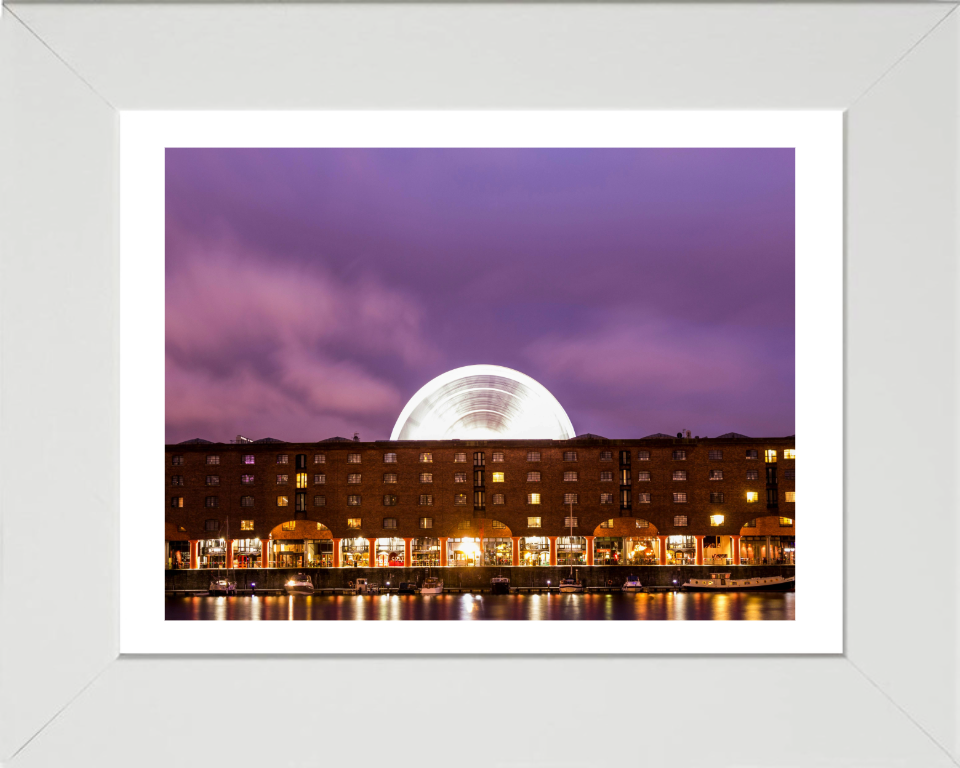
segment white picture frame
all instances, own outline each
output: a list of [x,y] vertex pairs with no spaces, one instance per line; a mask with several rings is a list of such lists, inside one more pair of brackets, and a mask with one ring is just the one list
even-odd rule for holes
[[[373,760],[368,714],[378,712],[378,741],[400,745],[392,764],[423,764],[407,723],[424,717],[432,723],[429,763],[453,754],[461,764],[600,765],[612,758],[682,765],[954,765],[960,753],[957,699],[957,575],[950,553],[957,542],[953,425],[956,409],[957,106],[958,19],[955,3],[748,6],[402,5],[51,5],[15,3],[0,17],[0,110],[9,129],[0,136],[2,257],[0,391],[3,633],[0,642],[0,760],[19,765],[200,763],[224,759],[224,740],[209,738],[216,707],[236,710],[225,724],[252,725],[266,735],[244,741],[244,760],[275,761],[293,712],[337,735],[322,739],[322,760]],[[118,658],[118,275],[117,162],[118,112],[137,109],[348,108],[843,109],[846,113],[846,258],[845,653],[828,657],[464,657]],[[511,682],[533,673],[542,683],[512,714],[522,724],[485,745],[464,732],[464,724],[510,717]],[[890,541],[920,514],[923,527],[948,533],[917,568]],[[196,694],[196,680],[216,678],[216,698]],[[632,696],[627,683],[640,678],[657,696]],[[611,748],[603,733],[641,733]],[[291,676],[297,681],[274,698],[275,685]],[[580,699],[568,696],[572,680],[586,692]],[[289,762],[321,760],[308,750]],[[570,707],[578,737],[561,715]],[[402,697],[384,696],[382,680]],[[38,568],[37,540],[46,552]]]

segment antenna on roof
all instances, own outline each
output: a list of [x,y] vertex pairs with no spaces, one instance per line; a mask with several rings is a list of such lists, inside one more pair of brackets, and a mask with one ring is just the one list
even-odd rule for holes
[[358,432],[355,432],[353,437],[353,441],[358,442],[360,441],[359,434]]

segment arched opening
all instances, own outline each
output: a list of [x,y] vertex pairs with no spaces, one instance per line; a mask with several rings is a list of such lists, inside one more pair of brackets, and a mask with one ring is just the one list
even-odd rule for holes
[[319,567],[332,567],[334,558],[332,534],[324,524],[317,521],[305,520],[291,520],[280,524],[272,529],[267,540],[260,542],[256,539],[236,540],[235,558],[240,558],[244,555],[250,557],[249,562],[255,564],[246,567],[256,567],[257,558],[263,567],[290,568]]
[[660,543],[657,527],[643,518],[631,517],[618,517],[602,521],[594,530],[593,549],[593,565],[658,565],[660,558]]
[[766,515],[747,522],[740,530],[739,543],[739,562],[744,565],[796,565],[796,547],[795,526],[793,518],[770,515]]
[[165,568],[169,570],[188,569],[190,565],[190,542],[187,537],[186,528],[167,521],[165,521]]
[[512,534],[510,529],[503,521],[487,518],[463,520],[458,526],[457,532],[464,534],[447,538],[447,565],[457,567],[474,567],[483,565],[494,566],[512,564]]

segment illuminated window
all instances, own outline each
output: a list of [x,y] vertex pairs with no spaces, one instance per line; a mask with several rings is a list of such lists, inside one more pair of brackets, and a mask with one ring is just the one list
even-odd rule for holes
[[284,507],[288,506],[289,502],[289,498],[286,496],[277,496],[277,507]]
[[241,507],[253,507],[255,502],[253,496],[241,496]]
[[395,495],[383,495],[383,506],[393,506],[397,505],[398,501],[398,497]]
[[563,461],[568,462],[577,461],[577,451],[567,451],[563,453]]
[[183,476],[177,475],[173,475],[175,476],[171,476],[171,486],[184,486]]
[[186,527],[182,526],[178,526],[177,528],[178,532],[184,533],[187,530]]
[[206,485],[211,486],[217,486],[220,484],[219,480],[220,480],[219,476],[206,476]]
[[651,481],[651,472],[647,471],[642,471],[638,473],[638,481],[642,482],[646,482]]
[[746,494],[748,503],[754,503],[758,501],[758,492],[751,491]]
[[528,528],[541,528],[541,517],[528,517]]
[[326,477],[325,473],[319,473],[314,475],[314,484],[326,484]]
[[172,466],[183,466],[183,455],[173,455],[172,458]]
[[630,474],[630,468],[622,468],[620,471],[620,485],[628,485],[631,483]]
[[612,455],[613,457],[612,451],[602,451],[599,457],[601,461],[612,461]]
[[[492,503],[495,505],[505,505],[505,495],[501,493],[497,493],[492,495]],[[495,524],[494,527],[498,527]]]
[[647,502],[647,504],[651,503],[651,493],[637,493],[637,502],[642,504]]
[[347,527],[353,529],[357,529],[361,528],[361,518],[347,518]]
[[684,470],[677,470],[673,472],[673,481],[683,481],[687,480],[687,472]]
[[326,506],[326,499],[325,495],[314,495],[314,507],[322,507]]
[[467,472],[459,472],[454,474],[454,483],[467,483]]
[[398,523],[397,518],[383,518],[382,523],[382,527],[385,529],[395,529],[398,527]]
[[288,484],[288,474],[276,475],[276,481],[278,485],[283,484]]
[[687,503],[687,493],[673,493],[673,503]]
[[788,468],[784,470],[784,479],[787,480],[791,480],[791,481],[795,480],[795,468]]
[[466,453],[461,452],[454,454],[454,463],[466,463]]
[[357,453],[350,453],[347,457],[347,463],[352,464],[357,464],[361,463],[361,454]]
[[779,523],[780,527],[793,527],[793,519],[785,517],[779,517]]
[[212,507],[218,507],[218,502],[219,500],[217,496],[209,496],[205,498],[205,507],[211,508]]
[[473,458],[473,462],[475,467],[481,467],[485,466],[485,457],[483,452],[474,452]]
[[383,476],[383,484],[396,484],[398,481],[398,475],[395,473],[385,473]]
[[795,449],[784,449],[783,456],[784,460],[795,460]]
[[419,520],[419,527],[422,529],[433,528],[433,518],[429,517],[420,517]]
[[394,452],[388,452],[383,454],[383,463],[397,463],[397,454]]
[[537,462],[541,461],[541,453],[538,451],[531,451],[527,453],[527,462]]
[[314,454],[314,464],[322,464],[326,463],[326,458],[325,454]]
[[467,505],[467,498],[466,494],[456,494],[454,498],[454,505]]
[[492,455],[492,463],[504,463],[504,453],[500,452],[494,452]]
[[578,504],[578,494],[574,493],[564,493],[564,505],[574,504]]
[[288,454],[276,455],[276,463],[285,465],[288,464]]
[[419,505],[424,506],[433,506],[433,495],[419,495]]
[[317,525],[317,530],[329,530],[328,527],[323,524],[318,522]]
[[621,510],[627,510],[631,509],[631,490],[628,488],[621,488],[620,497],[620,504]]
[[567,528],[574,527],[578,527],[578,517],[568,517],[570,516],[564,518],[564,527]]
[[288,521],[283,523],[282,522],[281,530],[286,531],[294,531],[296,528],[296,521]]
[[614,527],[614,519],[608,519],[601,522],[600,527],[602,528],[609,529]]
[[491,523],[491,527],[494,529],[505,529],[506,525],[502,522],[494,519]]
[[541,494],[537,493],[531,493],[527,495],[527,503],[531,505],[539,505],[541,502]]
[[688,525],[688,520],[687,516],[680,515],[674,517],[674,523],[673,523],[675,527],[683,527]]
[[359,506],[361,503],[361,496],[357,495],[348,495],[347,500],[347,506]]
[[648,528],[650,524],[647,520],[641,519],[636,519],[636,528]]
[[723,480],[723,470],[709,470],[709,480],[714,481],[719,481]]
[[206,458],[206,465],[220,465],[220,455],[207,455]]
[[219,531],[220,527],[220,520],[208,519],[205,522],[205,531]]
[[757,526],[756,519],[743,523],[745,524],[741,527],[748,528],[754,528]]
[[753,449],[746,450],[745,458],[748,460],[754,460],[758,459],[758,450]]
[[534,471],[532,472],[528,472],[527,477],[527,482],[541,482],[541,473],[538,471]]
[[650,452],[645,450],[639,450],[636,458],[640,461],[646,461],[650,460]]
[[673,460],[686,460],[687,456],[685,450],[674,450],[672,453]]
[[424,452],[425,453],[420,453],[419,458],[420,463],[432,463],[433,461],[432,453]]
[[242,484],[253,484],[255,481],[255,476],[251,474],[245,474],[241,476],[241,480]]
[[575,471],[566,471],[563,475],[564,482],[574,482],[578,481],[578,473]]
[[612,504],[614,496],[613,493],[601,493],[600,496],[600,504]]
[[723,525],[724,521],[724,515],[711,515],[710,520],[711,526],[717,527]]
[[420,473],[419,478],[420,483],[433,483],[433,477],[432,473]]
[[765,451],[765,462],[770,463],[775,463],[777,460],[777,450],[769,449]]
[[254,529],[254,520],[241,520],[240,530],[249,531]]
[[183,506],[184,497],[180,496],[171,497],[171,507],[178,508],[182,508]]
[[746,480],[750,481],[752,480],[754,481],[759,479],[759,475],[758,470],[747,470],[746,475]]
[[296,488],[304,488],[308,487],[308,475],[305,473],[296,473]]
[[710,503],[724,503],[724,495],[722,492],[714,493],[712,492],[710,495]]
[[504,483],[505,472],[492,472],[492,483]]
[[785,492],[785,501],[788,502],[795,502],[795,492]]
[[362,477],[360,473],[351,473],[347,475],[347,484],[360,484],[362,480]]
[[723,459],[723,454],[722,450],[709,450],[708,453],[708,460],[712,460],[717,461]]

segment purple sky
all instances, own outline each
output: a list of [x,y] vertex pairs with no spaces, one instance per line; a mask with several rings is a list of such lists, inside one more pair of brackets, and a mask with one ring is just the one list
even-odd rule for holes
[[175,149],[166,152],[166,438],[170,443],[196,437],[223,442],[238,434],[306,442],[359,431],[362,440],[387,439],[403,405],[429,379],[455,367],[486,362],[514,368],[535,378],[559,398],[577,430],[621,439],[688,428],[702,437],[734,431],[753,436],[784,436],[794,433],[794,150],[578,150],[299,150]]

